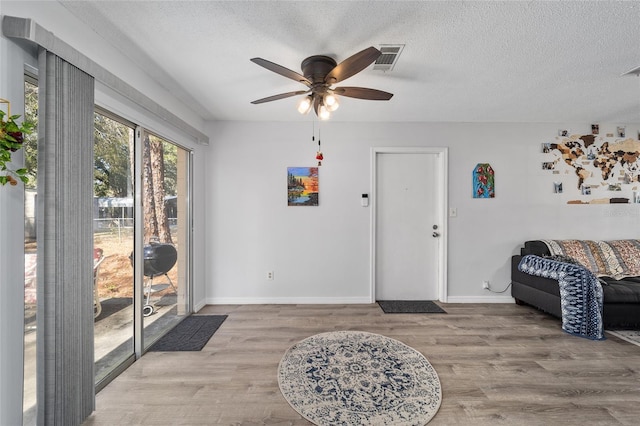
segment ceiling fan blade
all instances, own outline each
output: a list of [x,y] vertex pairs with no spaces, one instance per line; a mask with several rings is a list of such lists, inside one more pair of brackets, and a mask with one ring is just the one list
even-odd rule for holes
[[355,54],[343,61],[330,71],[325,78],[325,82],[329,84],[334,84],[344,80],[358,73],[363,70],[377,59],[382,54],[379,50],[373,47],[370,47]]
[[250,102],[253,104],[259,104],[263,103],[282,99],[298,95],[304,94],[310,92],[306,90],[300,90],[302,91],[297,91],[284,93],[276,95],[271,96]]
[[389,100],[394,94],[374,89],[357,87],[338,87],[333,89],[334,93],[340,95],[348,97],[361,99],[372,100]]
[[296,72],[277,64],[261,58],[252,58],[251,61],[271,71],[286,77],[304,84],[310,87],[311,83],[307,78]]

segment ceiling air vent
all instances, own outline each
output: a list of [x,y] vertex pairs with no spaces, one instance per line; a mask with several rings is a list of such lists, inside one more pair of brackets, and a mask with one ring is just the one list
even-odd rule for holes
[[380,45],[380,50],[382,54],[378,57],[374,64],[373,69],[387,72],[393,69],[404,47],[404,44],[391,45],[391,44]]

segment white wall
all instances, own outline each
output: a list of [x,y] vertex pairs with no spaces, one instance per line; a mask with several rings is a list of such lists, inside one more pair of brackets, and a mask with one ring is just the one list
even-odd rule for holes
[[[316,146],[311,140],[312,124],[306,121],[298,123],[209,123],[208,133],[212,141],[206,177],[208,228],[207,274],[206,295],[208,303],[322,303],[326,302],[365,303],[370,300],[370,210],[360,206],[361,193],[370,193],[370,148],[374,146],[449,146],[449,207],[457,207],[457,216],[448,221],[448,302],[490,302],[511,301],[510,292],[494,294],[482,289],[481,280],[489,280],[493,289],[503,290],[510,282],[510,257],[518,252],[524,240],[574,238],[593,239],[640,238],[640,205],[567,205],[566,200],[581,198],[573,175],[563,175],[565,194],[553,194],[553,181],[560,178],[540,169],[546,157],[541,152],[541,143],[554,141],[559,128],[570,128],[574,133],[591,134],[590,123],[530,124],[322,123],[322,146],[325,159],[320,170],[320,202],[318,207],[286,207],[286,168],[290,166],[314,166]],[[476,163],[491,163],[496,173],[496,199],[472,199],[472,172]],[[600,124],[601,133],[615,130],[615,125]],[[637,135],[637,128],[627,125],[627,135]],[[274,271],[275,279],[270,281],[265,278],[268,270]]]

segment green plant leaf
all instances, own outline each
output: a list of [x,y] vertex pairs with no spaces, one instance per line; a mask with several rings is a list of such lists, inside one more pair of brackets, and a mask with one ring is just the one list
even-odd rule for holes
[[24,168],[13,170],[7,167],[7,163],[11,163],[11,158],[12,152],[23,148],[23,142],[24,136],[31,134],[36,126],[33,123],[25,121],[18,125],[16,122],[20,117],[20,115],[9,116],[5,122],[4,119],[6,114],[0,110],[0,170],[9,173],[0,177],[0,184],[5,185],[8,183],[16,184],[15,179],[10,175],[13,175],[20,179],[23,183],[27,184],[29,179],[27,175],[28,170]]

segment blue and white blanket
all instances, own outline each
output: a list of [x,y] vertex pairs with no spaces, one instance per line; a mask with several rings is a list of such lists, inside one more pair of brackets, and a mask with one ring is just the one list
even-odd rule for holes
[[582,266],[558,261],[533,255],[525,255],[518,265],[518,270],[531,275],[540,276],[558,281],[561,299],[562,319],[562,327],[564,331],[570,334],[594,340],[605,340],[602,315],[603,307],[603,294],[601,284],[594,274]]

